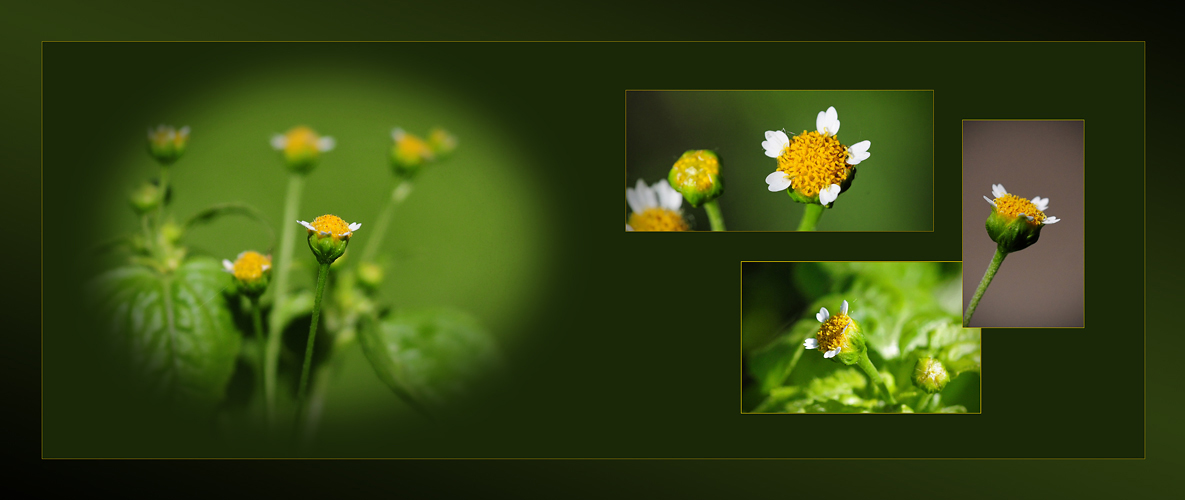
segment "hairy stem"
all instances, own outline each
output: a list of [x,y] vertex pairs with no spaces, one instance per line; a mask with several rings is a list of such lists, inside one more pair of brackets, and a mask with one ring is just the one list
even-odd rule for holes
[[259,381],[259,391],[260,399],[263,404],[265,415],[267,410],[267,402],[265,397],[266,391],[265,373],[266,361],[266,343],[264,339],[262,325],[261,310],[258,297],[252,297],[250,300],[252,317],[255,336],[259,351],[257,360],[258,364],[256,374]]
[[307,387],[318,324],[322,298],[329,272],[329,263],[321,263],[319,266],[314,303],[312,313],[312,320],[309,331],[299,385],[296,421],[296,429],[298,433],[302,427],[302,422],[306,400]]
[[726,231],[725,226],[720,208],[716,200],[712,200],[704,204],[704,208],[707,213],[712,231]]
[[376,220],[374,227],[362,253],[361,262],[373,262],[375,255],[380,247],[384,236],[395,208],[405,200],[412,190],[412,184],[410,180],[400,178]]
[[812,204],[807,204],[797,231],[815,231],[819,219],[825,208],[821,205],[810,203]]
[[883,379],[876,368],[871,362],[866,351],[861,356],[858,361],[859,366],[864,370],[867,375],[878,389],[883,392],[886,402],[891,405],[897,404],[893,396],[888,389]]
[[1007,253],[998,247],[995,254],[973,296],[965,314],[963,325],[965,327],[969,326],[970,320],[987,288],[997,272]]
[[285,322],[284,313],[288,298],[288,278],[291,265],[295,236],[297,214],[304,178],[302,174],[292,173],[290,175],[285,202],[282,236],[280,242],[280,250],[275,271],[276,280],[274,290],[272,309],[269,318],[269,329],[265,362],[265,395],[267,402],[267,414],[270,423],[274,421],[276,398],[276,383],[282,331]]

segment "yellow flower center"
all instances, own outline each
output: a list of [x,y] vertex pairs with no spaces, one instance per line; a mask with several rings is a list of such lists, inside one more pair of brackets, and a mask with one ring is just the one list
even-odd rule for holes
[[813,197],[823,189],[833,184],[841,185],[848,176],[852,166],[847,165],[848,149],[833,136],[825,136],[814,131],[794,136],[778,158],[778,170],[787,173],[792,179],[792,187],[805,197]]
[[292,129],[285,134],[286,141],[284,151],[286,155],[292,156],[302,154],[319,153],[318,141],[319,137],[312,129],[303,126],[299,126]]
[[816,339],[819,346],[819,350],[825,352],[840,348],[847,344],[847,334],[852,324],[851,318],[846,315],[841,313],[829,317],[821,326],[816,335]]
[[634,213],[630,215],[629,224],[635,231],[685,231],[689,230],[689,226],[679,213],[669,210],[661,208],[649,208],[640,214]]
[[719,160],[713,155],[708,155],[701,151],[697,151],[692,154],[685,154],[673,165],[676,172],[675,186],[687,186],[689,180],[694,181],[695,188],[700,191],[707,190],[711,185],[713,176],[717,176],[719,172]]
[[271,258],[254,251],[246,251],[240,255],[234,264],[233,269],[233,273],[235,278],[241,281],[254,281],[260,279],[265,271],[271,268]]
[[405,133],[400,140],[396,141],[396,150],[395,155],[402,163],[413,165],[425,160],[429,160],[433,158],[433,153],[429,144],[419,137],[409,133]]
[[329,232],[334,239],[341,239],[345,233],[350,232],[348,224],[342,218],[330,214],[317,217],[311,224],[319,232]]
[[1041,211],[1030,201],[1011,194],[1005,194],[994,200],[997,212],[1010,217],[1017,217],[1022,213],[1034,218],[1032,223],[1042,224],[1047,216]]

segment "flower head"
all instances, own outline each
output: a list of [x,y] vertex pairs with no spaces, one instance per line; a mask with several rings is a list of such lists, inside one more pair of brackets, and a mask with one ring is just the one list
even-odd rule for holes
[[391,133],[393,141],[390,156],[392,167],[397,176],[408,178],[414,177],[421,169],[422,165],[435,159],[435,153],[432,145],[418,136],[406,132],[400,128],[394,128]]
[[681,214],[682,195],[671,187],[666,180],[662,180],[652,186],[647,186],[643,180],[639,179],[635,188],[627,188],[627,201],[632,211],[626,227],[626,231],[684,231],[689,230],[689,226]]
[[1009,193],[1001,184],[993,184],[992,189],[993,198],[983,197],[992,207],[992,211],[985,224],[990,237],[1006,252],[1014,252],[1028,247],[1038,240],[1043,226],[1060,222],[1058,218],[1044,213],[1048,208],[1050,199],[1038,197],[1028,200]]
[[328,214],[317,217],[312,223],[301,221],[297,221],[308,230],[308,244],[320,263],[330,264],[344,254],[351,235],[361,227],[361,223],[353,223],[347,224],[342,218]]
[[148,147],[150,155],[163,165],[170,165],[182,156],[186,147],[190,130],[188,126],[183,127],[177,131],[174,127],[161,124],[155,130],[148,128]]
[[289,169],[299,173],[306,173],[315,167],[320,157],[321,153],[331,151],[336,145],[334,138],[326,136],[319,136],[313,129],[303,126],[296,126],[284,134],[274,134],[271,140],[271,144],[274,149],[282,152]]
[[254,251],[244,251],[238,255],[234,262],[224,259],[222,263],[226,271],[233,274],[241,292],[249,296],[257,297],[264,292],[270,279],[271,258]]
[[438,159],[445,157],[452,153],[457,148],[458,142],[456,137],[444,129],[439,127],[435,127],[429,131],[428,138],[428,144],[432,151]]
[[676,162],[670,171],[668,177],[669,185],[679,192],[693,207],[697,207],[702,203],[711,201],[723,194],[725,184],[719,174],[720,163],[716,154],[710,150],[691,150],[685,152]]
[[914,384],[931,394],[941,391],[945,386],[949,380],[949,374],[941,362],[933,357],[921,357],[915,365],[912,379]]
[[791,189],[788,194],[797,201],[827,206],[834,202],[840,193],[849,187],[855,175],[856,165],[869,158],[870,141],[862,141],[848,147],[835,138],[841,126],[834,106],[818,114],[816,121],[816,131],[810,132],[804,131],[792,138],[783,131],[767,131],[762,145],[767,156],[777,159],[778,169],[766,177],[768,189],[774,192]]
[[843,300],[839,314],[831,315],[826,308],[822,307],[816,315],[816,319],[821,323],[820,328],[814,337],[805,339],[803,346],[807,349],[817,349],[824,352],[824,358],[836,358],[848,365],[855,364],[857,359],[867,348],[859,325],[848,315],[849,307],[848,301]]

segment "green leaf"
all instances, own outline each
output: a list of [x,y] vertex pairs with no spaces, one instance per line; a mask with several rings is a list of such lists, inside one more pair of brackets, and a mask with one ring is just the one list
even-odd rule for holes
[[100,275],[92,284],[91,292],[101,315],[102,323],[118,351],[129,359],[133,370],[152,392],[163,395],[174,401],[210,405],[221,400],[234,369],[241,342],[222,293],[230,284],[230,277],[215,260],[202,258],[189,261],[172,273],[164,274],[144,266],[125,266]]
[[224,215],[239,215],[244,216],[257,222],[266,230],[268,235],[269,247],[273,246],[275,239],[274,229],[261,211],[248,204],[239,202],[233,202],[214,205],[199,212],[188,219],[183,227],[187,231],[199,224],[211,222]]
[[467,394],[472,385],[500,364],[500,358],[492,337],[468,314],[450,309],[399,310],[380,320],[365,319],[359,333],[360,344],[380,379],[400,397],[422,411],[453,401]]

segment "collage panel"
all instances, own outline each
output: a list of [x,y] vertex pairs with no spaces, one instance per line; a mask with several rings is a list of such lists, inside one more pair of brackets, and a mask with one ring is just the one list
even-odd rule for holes
[[710,90],[627,90],[626,95],[626,231],[933,231],[933,90],[800,91],[796,90],[746,91]]
[[979,328],[963,328],[960,322],[960,262],[741,262],[741,413],[979,413],[981,409],[981,345]]
[[963,163],[962,227],[964,325],[980,327],[1083,327],[1085,310],[1084,265],[1084,120],[963,120]]

